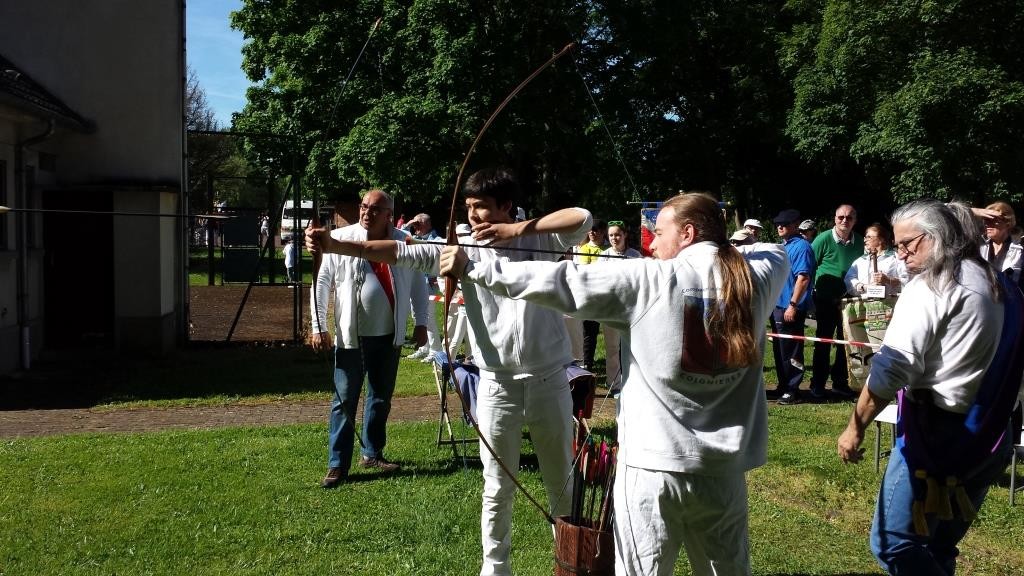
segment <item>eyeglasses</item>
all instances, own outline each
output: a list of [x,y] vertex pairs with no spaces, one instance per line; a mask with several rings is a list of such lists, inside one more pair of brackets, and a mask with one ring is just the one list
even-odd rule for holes
[[908,240],[903,241],[896,243],[896,250],[898,254],[902,254],[908,256],[913,256],[917,252],[910,250],[910,245],[918,241],[926,234],[922,233]]
[[856,216],[854,215],[837,215],[834,217],[838,220],[852,220],[856,218]]
[[613,226],[624,227],[624,222],[620,220],[612,220],[608,222],[608,226]]
[[376,215],[389,209],[385,206],[360,204],[358,209],[362,212],[368,212],[372,215]]

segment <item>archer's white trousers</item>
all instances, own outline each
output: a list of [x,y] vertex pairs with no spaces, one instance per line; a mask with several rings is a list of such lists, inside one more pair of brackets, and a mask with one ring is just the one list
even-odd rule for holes
[[751,573],[748,536],[748,508],[745,478],[742,473],[722,476],[705,476],[693,474],[656,471],[625,466],[620,462],[614,488],[616,576],[671,576],[681,547],[684,545],[694,576],[747,575]]
[[[547,496],[548,509],[553,516],[566,515],[570,509],[571,494],[562,492],[569,474],[572,456],[572,402],[564,368],[558,368],[546,374],[505,381],[481,379],[478,390],[478,422],[482,433],[513,474],[518,473],[524,423],[529,429],[531,441],[537,456]],[[483,560],[480,576],[512,574],[509,561],[512,511],[517,488],[482,444],[480,448],[484,480],[481,521]],[[543,505],[543,498],[533,495]]]

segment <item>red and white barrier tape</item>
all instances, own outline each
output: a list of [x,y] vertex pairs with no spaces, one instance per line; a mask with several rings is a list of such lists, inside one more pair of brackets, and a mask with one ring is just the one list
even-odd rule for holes
[[[439,302],[444,302],[444,298],[443,295],[436,294],[434,295],[429,295],[428,298],[430,301]],[[460,298],[456,299],[455,303],[459,305],[464,305],[464,299],[460,297]]]
[[842,340],[792,335],[786,334],[768,333],[767,337],[772,339],[776,338],[785,339],[801,340],[815,342],[819,342],[837,345],[847,345],[865,348],[871,348],[876,350],[880,348],[881,344],[876,344],[852,341],[848,340]]

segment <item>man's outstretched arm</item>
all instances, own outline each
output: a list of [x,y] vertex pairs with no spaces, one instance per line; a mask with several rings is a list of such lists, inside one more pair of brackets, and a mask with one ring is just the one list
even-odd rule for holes
[[331,253],[364,259],[374,262],[381,262],[391,265],[397,262],[397,244],[395,240],[374,240],[370,241],[342,240],[333,238],[326,228],[310,228],[305,229],[305,241],[306,247],[310,252],[315,254],[319,253],[326,254]]

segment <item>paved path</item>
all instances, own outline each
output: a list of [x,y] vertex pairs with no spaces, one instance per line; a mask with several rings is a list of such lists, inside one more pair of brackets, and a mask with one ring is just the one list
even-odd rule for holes
[[[205,429],[222,427],[282,425],[300,423],[321,423],[326,427],[329,406],[327,401],[288,402],[283,401],[257,404],[232,404],[213,406],[156,408],[99,408],[20,410],[0,411],[0,438],[30,437],[77,433],[117,433],[151,431],[170,429]],[[436,421],[439,415],[439,405],[436,395],[394,398],[389,421]],[[594,418],[615,418],[615,400],[598,398],[594,404]],[[451,414],[460,413],[457,399],[453,394],[449,399]],[[357,418],[362,419],[361,407]]]
[[[172,429],[204,429],[221,427],[279,425],[298,423],[326,423],[329,406],[326,401],[287,402],[287,401],[256,404],[234,404],[214,406],[116,409],[107,408],[57,409],[0,411],[0,438],[39,436],[74,433],[133,432]],[[438,417],[439,407],[436,396],[397,398],[393,400],[392,411],[389,419],[393,421],[427,421]]]

